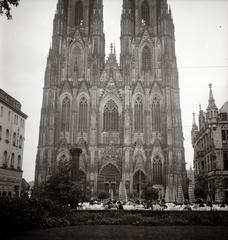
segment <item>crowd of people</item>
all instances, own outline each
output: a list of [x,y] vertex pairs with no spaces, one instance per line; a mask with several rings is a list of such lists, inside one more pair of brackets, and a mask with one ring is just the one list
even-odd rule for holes
[[93,199],[92,198],[90,202],[85,202],[79,203],[78,208],[80,210],[161,210],[182,211],[186,210],[190,211],[193,210],[197,211],[219,210],[223,210],[228,211],[228,204],[227,206],[223,200],[220,204],[213,204],[209,201],[205,202],[204,203],[202,199],[198,199],[193,202],[195,203],[190,203],[186,200],[182,204],[166,202],[165,201],[163,197],[161,200],[156,200],[154,201],[150,200],[130,199],[126,202],[122,202],[118,200],[114,199],[107,199],[103,200],[97,199]]

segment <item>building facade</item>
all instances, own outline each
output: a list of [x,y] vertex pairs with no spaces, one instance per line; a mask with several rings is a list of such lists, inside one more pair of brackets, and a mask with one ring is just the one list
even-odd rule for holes
[[12,197],[16,196],[20,196],[22,176],[23,153],[25,136],[25,123],[28,116],[21,111],[21,106],[20,102],[19,102],[4,91],[0,88],[0,196],[10,196]]
[[186,186],[186,174],[179,90],[178,77],[175,50],[174,26],[171,11],[168,7],[166,0],[152,0],[148,1],[130,0],[123,0],[122,8],[120,42],[120,63],[116,62],[116,48],[111,44],[110,53],[105,61],[105,35],[103,31],[103,0],[80,0],[59,0],[53,24],[53,32],[52,43],[47,60],[43,93],[43,101],[41,113],[38,149],[36,161],[35,180],[36,186],[43,182],[49,174],[52,167],[58,161],[70,158],[69,149],[74,143],[83,150],[80,160],[80,170],[93,187],[93,193],[96,197],[102,190],[112,192],[113,196],[118,196],[120,182],[125,186],[128,195],[139,196],[147,182],[153,182],[155,187],[160,188],[160,196],[177,195],[177,189],[183,190]]
[[207,191],[213,201],[220,202],[221,198],[228,200],[228,102],[225,102],[220,109],[217,108],[213,94],[212,90],[212,86],[210,83],[208,106],[206,112],[200,109],[199,114],[199,128],[197,125],[195,120],[195,116],[193,116],[193,123],[191,132],[192,140],[192,145],[194,149],[194,169],[196,185],[197,187],[200,183],[197,180],[199,176],[204,176],[208,183],[208,187]]

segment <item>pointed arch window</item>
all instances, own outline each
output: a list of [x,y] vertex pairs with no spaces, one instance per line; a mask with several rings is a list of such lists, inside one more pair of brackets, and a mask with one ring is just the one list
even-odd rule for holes
[[80,0],[76,2],[75,9],[75,25],[78,26],[82,25],[83,21],[83,5],[82,0],[81,2]]
[[145,46],[142,50],[142,68],[145,72],[146,71],[150,70],[151,66],[151,51],[149,47],[147,46]]
[[152,131],[156,132],[160,132],[161,130],[161,124],[160,107],[160,102],[158,98],[157,100],[156,96],[152,102]]
[[142,24],[148,26],[149,24],[149,5],[147,1],[144,1],[142,4],[141,11],[142,9]]
[[106,104],[104,108],[103,123],[103,130],[106,131],[117,131],[119,130],[118,117],[118,107],[116,103],[111,99],[110,99]]
[[62,154],[59,160],[59,164],[62,164],[68,161],[68,157],[64,154]]
[[62,105],[62,121],[61,130],[64,131],[69,131],[70,117],[70,101],[68,97],[67,97],[63,100]]
[[142,99],[139,97],[135,100],[134,105],[134,116],[135,116],[134,118],[135,132],[143,132],[143,106]]
[[153,162],[153,182],[156,184],[162,184],[162,163],[160,157],[156,155]]
[[87,132],[87,120],[88,110],[88,106],[87,101],[85,97],[82,97],[79,104],[79,132]]

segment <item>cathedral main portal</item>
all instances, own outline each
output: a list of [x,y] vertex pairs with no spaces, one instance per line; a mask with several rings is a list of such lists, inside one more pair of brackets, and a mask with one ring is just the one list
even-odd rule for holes
[[121,179],[121,175],[119,171],[116,166],[115,166],[111,163],[109,163],[103,167],[100,172],[98,178],[98,193],[103,192],[101,191],[106,191],[111,195],[109,196],[117,197],[119,192],[119,186]]

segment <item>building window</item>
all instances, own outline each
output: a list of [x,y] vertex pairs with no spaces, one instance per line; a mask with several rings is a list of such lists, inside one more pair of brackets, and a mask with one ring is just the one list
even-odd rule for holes
[[134,120],[135,128],[135,132],[143,132],[143,105],[142,100],[139,96],[135,101],[134,106],[134,110],[135,122]]
[[20,127],[24,128],[23,127],[23,119],[21,117],[20,122]]
[[76,2],[75,9],[75,25],[78,26],[82,25],[83,21],[83,5],[81,1],[80,0]]
[[155,156],[153,163],[153,182],[156,184],[162,184],[162,164],[161,160],[159,156]]
[[11,158],[11,168],[14,168],[14,160],[15,156],[14,153],[12,153]]
[[0,113],[2,117],[3,115],[3,106],[1,106],[1,112]]
[[14,124],[18,124],[18,116],[16,114],[14,117]]
[[149,24],[149,5],[147,1],[144,1],[142,4],[142,24],[148,26]]
[[201,163],[201,170],[204,171],[204,160],[202,160]]
[[149,47],[147,46],[145,46],[142,50],[142,70],[147,71],[149,71],[151,67],[151,51]]
[[10,117],[11,113],[9,110],[8,115],[8,121],[10,121]]
[[4,151],[3,158],[3,166],[6,167],[7,167],[7,151]]
[[19,143],[19,148],[22,148],[22,139],[23,141],[22,136],[20,136]]
[[228,120],[227,117],[227,113],[221,113],[221,120],[223,121],[227,121]]
[[228,152],[226,151],[224,151],[223,154],[224,170],[228,170]]
[[13,138],[13,146],[16,146],[16,133],[14,131]]
[[80,100],[79,107],[79,131],[82,132],[86,132],[87,130],[87,120],[88,110],[88,106],[87,101],[85,97],[84,97]]
[[160,132],[161,128],[161,123],[160,108],[160,101],[155,97],[153,101],[152,102],[152,131],[156,132]]
[[61,130],[64,131],[69,131],[70,115],[70,102],[69,98],[66,97],[63,101],[62,104],[62,121]]
[[227,141],[228,139],[228,130],[222,130],[222,141]]
[[7,128],[6,133],[5,143],[9,143],[9,130]]
[[21,156],[19,154],[18,159],[18,164],[17,168],[20,169],[21,169]]
[[223,148],[227,148],[228,146],[228,130],[223,130],[221,131],[222,139],[222,146]]
[[103,116],[104,120],[103,125],[103,130],[106,131],[118,131],[118,108],[116,103],[111,99],[106,103],[106,104],[104,108],[104,114]]
[[2,126],[0,126],[0,142],[2,138]]

